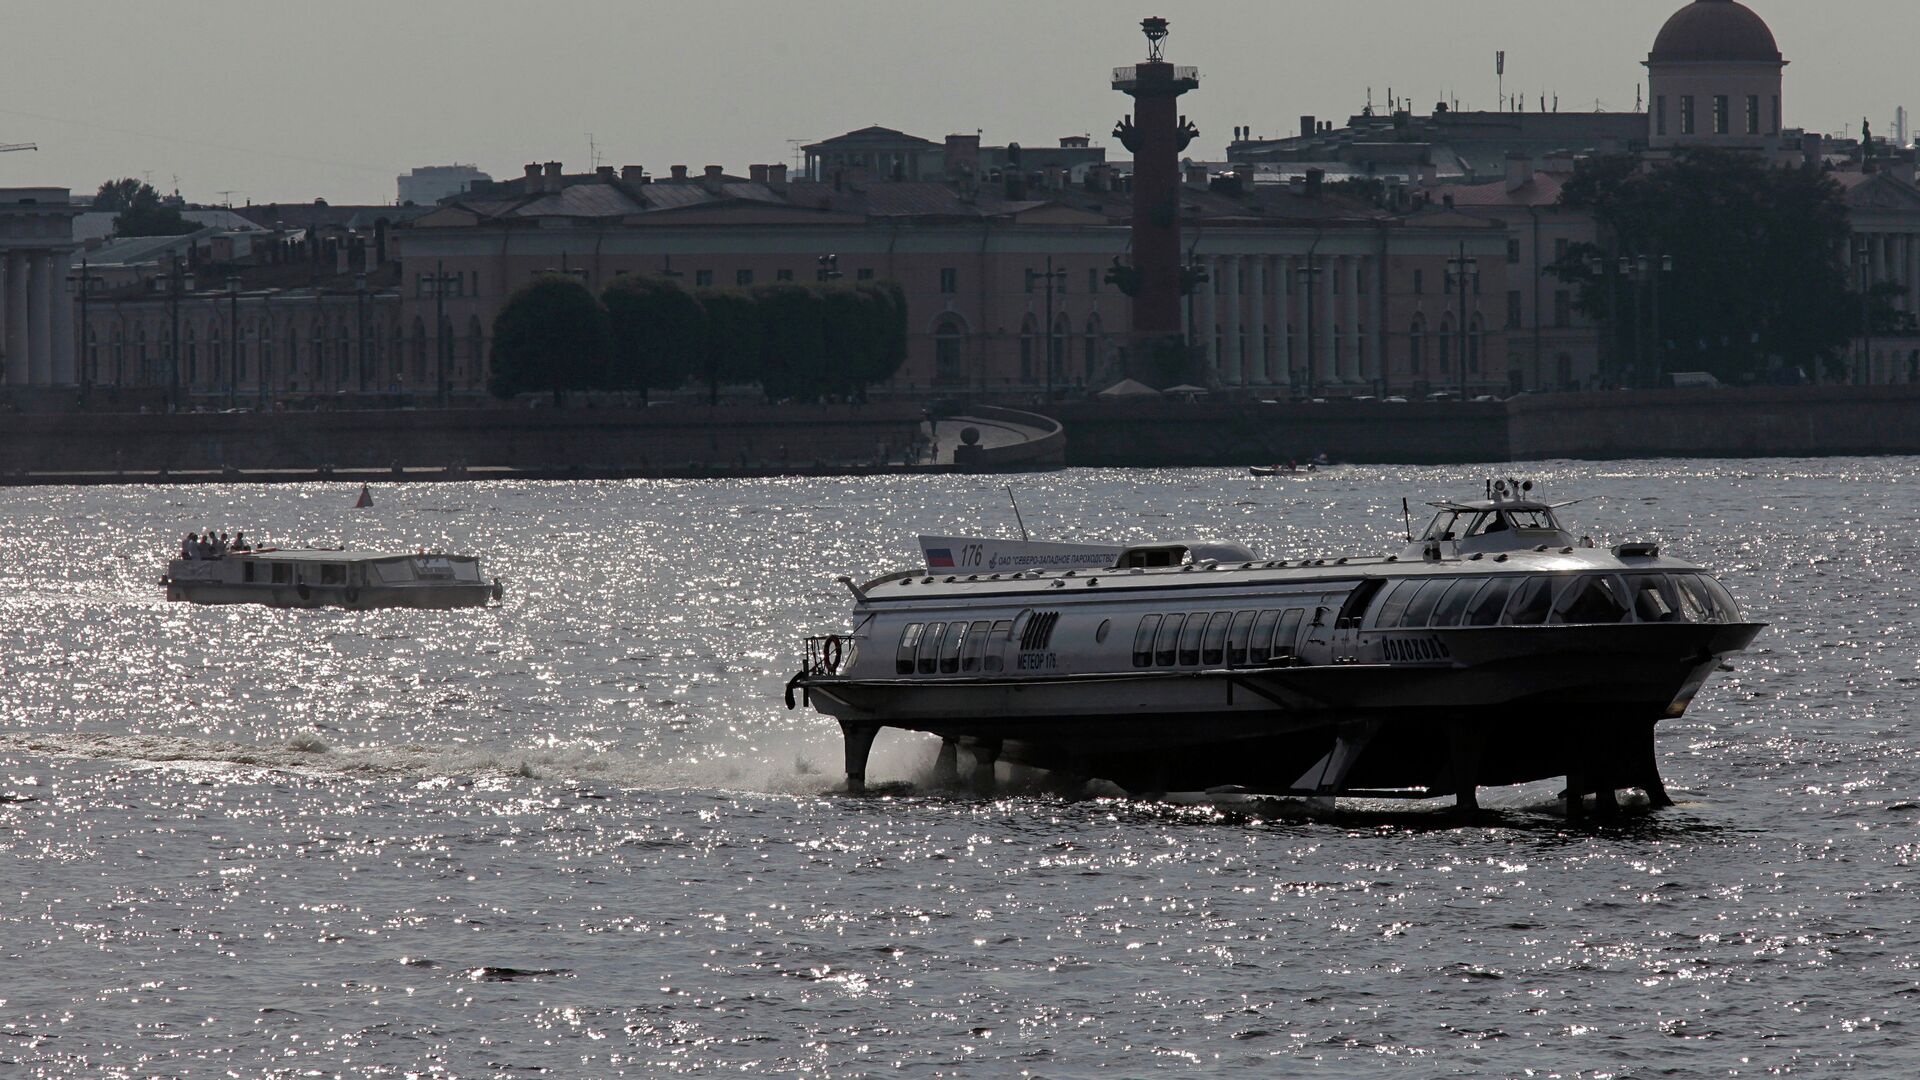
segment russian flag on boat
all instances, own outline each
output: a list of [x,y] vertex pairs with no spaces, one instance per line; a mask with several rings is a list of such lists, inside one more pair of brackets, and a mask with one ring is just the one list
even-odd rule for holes
[[928,568],[953,568],[955,564],[950,548],[929,548],[925,551]]

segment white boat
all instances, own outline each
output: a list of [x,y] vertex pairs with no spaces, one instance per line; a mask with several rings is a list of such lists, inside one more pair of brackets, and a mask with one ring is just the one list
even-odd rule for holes
[[409,553],[309,549],[289,550],[266,548],[230,552],[215,558],[171,559],[164,584],[169,600],[211,604],[254,603],[280,607],[342,607],[356,609],[399,607],[443,609],[482,606],[503,596],[500,580],[486,581],[476,556],[423,552]]
[[[855,598],[849,631],[810,638],[787,694],[838,720],[845,734],[847,787],[864,790],[867,752],[884,727],[940,736],[940,772],[953,779],[961,746],[972,754],[977,783],[989,783],[997,759],[1108,781],[1140,793],[1216,789],[1309,796],[1456,797],[1461,807],[1475,807],[1477,788],[1568,776],[1569,813],[1582,812],[1586,794],[1611,807],[1620,788],[1642,788],[1654,806],[1668,804],[1654,755],[1654,725],[1682,713],[1723,659],[1746,648],[1765,625],[1744,619],[1733,597],[1706,571],[1644,542],[1598,547],[1571,534],[1527,483],[1490,482],[1485,500],[1439,503],[1427,529],[1395,555],[1287,560],[1264,558],[1236,545],[1171,542],[1129,546],[1094,564],[997,570],[980,561],[907,570],[861,584],[841,578]],[[1006,549],[1011,542],[943,538],[942,550],[974,542]]]

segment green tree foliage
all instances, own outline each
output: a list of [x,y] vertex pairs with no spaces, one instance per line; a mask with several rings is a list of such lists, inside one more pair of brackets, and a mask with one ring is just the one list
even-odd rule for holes
[[159,195],[151,185],[133,178],[124,178],[103,183],[97,191],[94,206],[96,210],[117,212],[114,224],[115,234],[123,238],[132,237],[181,235],[195,231],[199,226],[183,218],[178,208],[162,205]]
[[888,380],[895,375],[906,360],[909,331],[909,314],[906,293],[897,282],[889,280],[881,282],[867,282],[856,287],[872,295],[877,303],[876,313],[879,317],[877,332],[882,338],[876,342],[871,366],[865,373],[865,380],[868,385]]
[[709,403],[717,403],[719,384],[757,381],[762,351],[763,329],[760,313],[751,294],[739,289],[716,288],[700,290],[696,295],[707,316],[707,330],[698,364],[698,378],[709,387]]
[[820,291],[791,283],[777,283],[758,287],[751,292],[763,323],[758,377],[764,392],[770,400],[814,401],[829,392],[824,311]]
[[612,347],[607,383],[611,389],[643,391],[675,388],[702,367],[707,335],[707,315],[700,302],[671,278],[649,274],[620,274],[600,296],[608,317]]
[[494,359],[489,391],[497,397],[508,398],[524,392],[551,391],[559,404],[565,391],[597,388],[605,385],[612,342],[606,311],[587,288],[572,275],[546,274],[521,287],[511,296],[496,317],[493,329]]
[[[1590,211],[1602,228],[1600,245],[1574,245],[1550,271],[1578,287],[1578,307],[1607,327],[1613,366],[1621,380],[1649,384],[1674,371],[1706,370],[1729,382],[1757,377],[1775,360],[1790,367],[1839,369],[1841,350],[1860,323],[1861,298],[1851,293],[1840,258],[1849,230],[1840,187],[1818,170],[1774,168],[1755,155],[1722,150],[1692,150],[1649,170],[1627,155],[1584,161],[1562,192],[1562,205]],[[1622,275],[1621,258],[1636,268],[1640,257],[1672,256],[1673,271]],[[1652,332],[1657,289],[1659,335]]]

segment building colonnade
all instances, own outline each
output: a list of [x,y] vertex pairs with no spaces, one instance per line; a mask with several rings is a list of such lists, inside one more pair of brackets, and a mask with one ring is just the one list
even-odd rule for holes
[[1200,341],[1206,349],[1208,369],[1223,387],[1291,387],[1324,386],[1383,389],[1390,375],[1386,355],[1385,314],[1377,256],[1357,254],[1297,255],[1223,254],[1200,257],[1210,280],[1194,296],[1199,333],[1189,324],[1190,339]]
[[[1846,253],[1850,288],[1870,288],[1890,284],[1897,286],[1897,292],[1889,298],[1895,311],[1920,322],[1920,232],[1869,230],[1856,231]],[[1897,349],[1890,344],[1876,343],[1869,355],[1864,339],[1856,355],[1853,381],[1863,383],[1909,382],[1918,380],[1911,336],[1906,337]]]
[[5,384],[10,387],[51,387],[77,384],[74,312],[68,289],[72,259],[70,250],[63,247],[37,247],[8,245],[0,246],[0,349],[4,358]]

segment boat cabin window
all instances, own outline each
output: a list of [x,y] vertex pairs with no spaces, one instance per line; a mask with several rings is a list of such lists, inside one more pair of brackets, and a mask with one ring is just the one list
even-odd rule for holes
[[1528,578],[1514,589],[1507,606],[1504,622],[1511,625],[1540,625],[1545,623],[1552,610],[1554,578],[1536,576]]
[[1608,624],[1625,621],[1629,610],[1627,602],[1613,578],[1609,576],[1590,575],[1577,579],[1573,585],[1564,591],[1554,610],[1557,622],[1573,625]]
[[1304,619],[1304,609],[1287,609],[1280,619],[1272,643],[1270,658],[1274,660],[1284,660],[1291,659],[1297,655],[1297,644],[1300,627]]
[[1497,625],[1515,584],[1515,578],[1501,577],[1490,581],[1468,606],[1462,625],[1477,626],[1490,626]]
[[320,568],[320,585],[344,585],[346,581],[346,566],[339,564],[322,564]]
[[1422,540],[1454,541],[1461,537],[1456,529],[1461,518],[1471,516],[1455,511],[1442,511],[1434,517],[1421,537]]
[[1171,667],[1175,665],[1178,651],[1177,646],[1186,617],[1180,614],[1167,615],[1157,636],[1155,651],[1155,662],[1157,666]]
[[242,581],[246,583],[253,583],[256,579],[256,563],[251,560],[245,560],[241,562],[242,572]]
[[912,675],[915,670],[915,659],[920,638],[924,628],[922,623],[910,623],[903,629],[896,655],[896,675]]
[[1201,640],[1209,620],[1207,612],[1195,612],[1188,616],[1179,647],[1179,663],[1184,666],[1195,666],[1200,663],[1201,647]]
[[1228,630],[1233,618],[1232,613],[1220,612],[1212,615],[1207,624],[1202,641],[1200,662],[1204,666],[1217,667],[1224,663],[1225,646]]
[[1190,553],[1185,545],[1164,545],[1160,546],[1130,548],[1123,551],[1117,564],[1118,568],[1150,568],[1180,566],[1186,564]]
[[1405,615],[1399,624],[1404,627],[1417,628],[1427,626],[1434,610],[1445,593],[1452,583],[1452,579],[1436,579],[1425,582],[1409,604]]
[[1722,623],[1738,622],[1740,618],[1738,607],[1730,594],[1712,577],[1701,574],[1675,575],[1675,579],[1685,595],[1689,597],[1694,608],[1701,612],[1699,621]]
[[1384,599],[1380,601],[1372,625],[1376,628],[1391,628],[1399,625],[1409,603],[1424,582],[1418,579],[1404,579],[1393,584],[1391,588],[1383,592]]
[[939,658],[939,672],[943,674],[957,674],[960,668],[960,655],[964,647],[970,625],[961,621],[950,624]]
[[1281,612],[1270,610],[1264,610],[1259,613],[1253,625],[1251,641],[1249,645],[1248,662],[1254,664],[1264,664],[1271,654],[1271,647],[1275,629]]
[[290,580],[290,568],[288,564],[282,563],[274,563],[271,567],[271,583],[276,584],[287,584]]
[[1647,623],[1688,621],[1683,613],[1677,585],[1663,575],[1638,575],[1627,579],[1636,621]]
[[1241,611],[1234,615],[1227,638],[1226,663],[1231,666],[1246,665],[1248,657],[1248,644],[1256,613],[1252,611]]
[[963,672],[975,672],[981,669],[983,656],[993,625],[991,621],[984,620],[974,622],[969,626],[961,667]]
[[1143,617],[1137,629],[1133,650],[1133,665],[1137,668],[1145,668],[1152,667],[1154,663],[1154,642],[1163,618],[1155,613]]
[[1459,625],[1471,601],[1487,583],[1482,580],[1469,578],[1455,581],[1442,596],[1435,609],[1429,625],[1436,627],[1451,627]]
[[1011,634],[1012,620],[998,620],[993,623],[986,645],[982,670],[992,672],[1002,671],[1004,664],[1003,655]]
[[946,624],[942,622],[935,622],[927,624],[921,639],[917,655],[917,670],[919,674],[926,675],[935,674],[937,670],[939,651],[943,641]]

